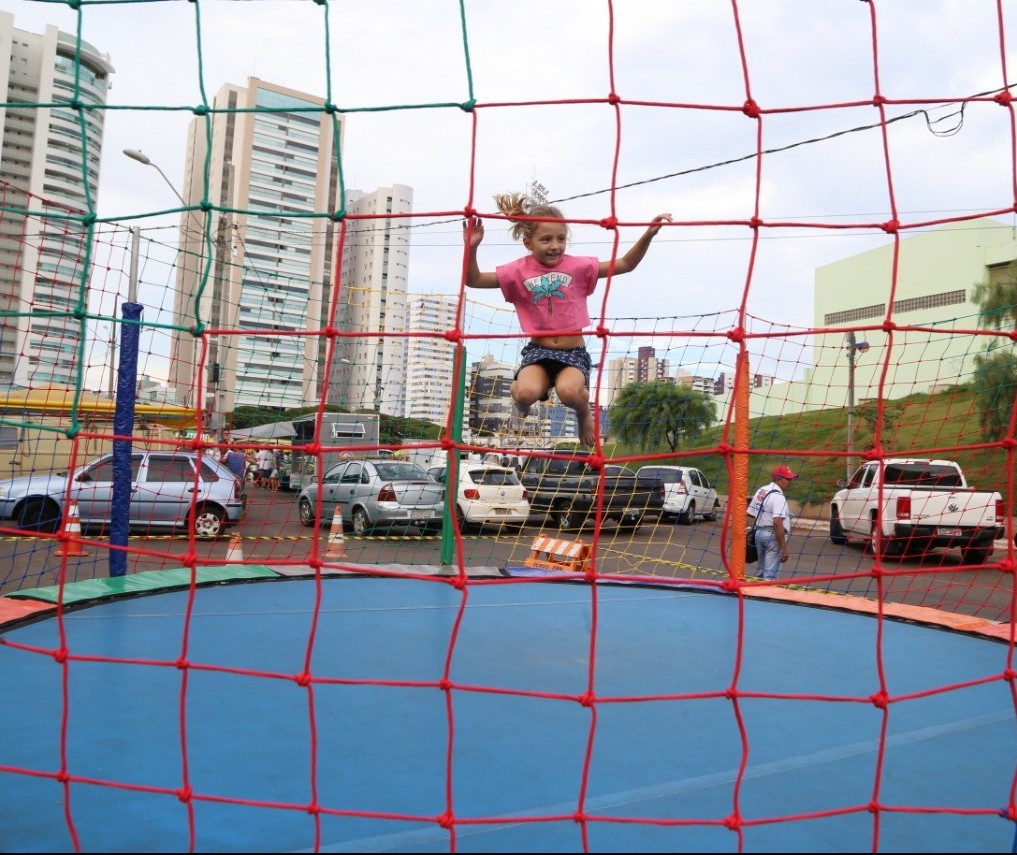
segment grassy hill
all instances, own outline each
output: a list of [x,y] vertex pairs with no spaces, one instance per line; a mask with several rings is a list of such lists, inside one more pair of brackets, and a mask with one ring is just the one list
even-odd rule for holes
[[[959,461],[971,485],[983,489],[996,489],[1006,497],[1010,460],[1006,449],[983,448],[977,404],[972,388],[959,386],[934,394],[917,394],[891,402],[900,412],[896,424],[882,434],[882,446],[888,456],[936,457]],[[749,473],[750,489],[767,482],[773,466],[787,462],[800,476],[791,493],[791,497],[808,504],[826,504],[837,489],[836,480],[847,477],[847,408],[832,408],[819,411],[753,418],[749,427]],[[714,429],[693,447],[680,450],[678,455],[653,462],[695,465],[713,479],[722,493],[729,493],[727,463],[717,447],[724,440],[723,429]],[[854,468],[863,461],[862,452],[871,446],[874,437],[867,423],[856,414]],[[609,442],[604,450],[611,456],[659,454],[661,450],[641,449]],[[733,426],[726,439],[734,444]]]

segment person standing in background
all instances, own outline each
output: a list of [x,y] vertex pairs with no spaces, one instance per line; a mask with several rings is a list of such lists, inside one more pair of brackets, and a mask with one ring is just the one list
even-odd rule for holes
[[781,465],[772,470],[772,481],[755,492],[747,510],[750,527],[755,520],[755,540],[759,555],[758,568],[760,578],[771,581],[777,579],[781,565],[789,559],[788,543],[791,531],[791,512],[784,492],[798,476],[787,465]]

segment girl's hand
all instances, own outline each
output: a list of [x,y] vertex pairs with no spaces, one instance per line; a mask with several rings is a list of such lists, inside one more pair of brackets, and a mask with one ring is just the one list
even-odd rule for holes
[[463,221],[463,226],[464,240],[468,240],[468,245],[475,248],[481,243],[484,237],[484,228],[482,219],[475,217]]
[[661,225],[664,221],[671,222],[673,216],[669,213],[664,213],[656,216],[653,220],[648,229],[650,236],[655,236],[660,229]]

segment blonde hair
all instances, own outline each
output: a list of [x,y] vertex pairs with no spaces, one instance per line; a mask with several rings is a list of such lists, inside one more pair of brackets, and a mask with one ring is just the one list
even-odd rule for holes
[[[532,204],[526,195],[521,193],[495,195],[494,199],[498,208],[513,224],[510,230],[510,234],[515,241],[530,238],[540,222],[528,220],[522,221],[515,219],[519,216],[564,219],[561,210],[555,206],[546,204]],[[570,236],[567,224],[565,233]]]

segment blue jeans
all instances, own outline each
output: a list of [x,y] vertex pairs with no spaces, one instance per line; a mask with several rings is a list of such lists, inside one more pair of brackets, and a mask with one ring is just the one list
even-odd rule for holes
[[[781,555],[780,546],[773,529],[769,528],[764,529],[756,528],[755,533],[755,539],[759,555],[758,562],[758,571],[757,575],[765,580],[774,580],[778,578],[781,565]],[[791,537],[785,532],[785,542]]]

